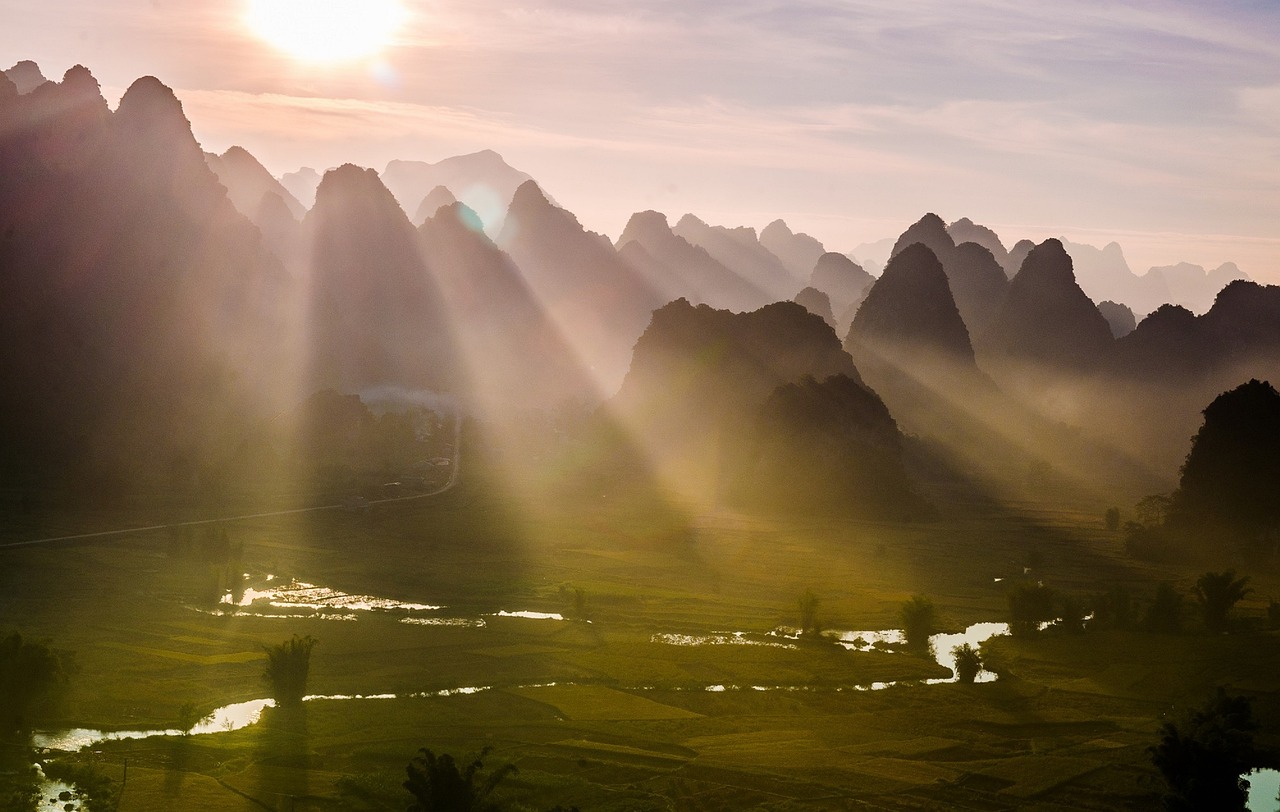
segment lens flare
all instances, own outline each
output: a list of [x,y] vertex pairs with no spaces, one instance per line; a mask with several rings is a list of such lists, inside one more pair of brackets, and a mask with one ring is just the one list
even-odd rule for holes
[[308,62],[337,62],[354,60],[372,56],[390,44],[394,35],[407,19],[409,13],[398,0],[249,0],[245,21],[251,31],[272,46],[298,60]]

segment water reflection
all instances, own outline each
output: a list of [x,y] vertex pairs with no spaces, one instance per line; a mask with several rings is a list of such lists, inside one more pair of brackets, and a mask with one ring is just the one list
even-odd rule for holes
[[714,632],[704,635],[695,635],[672,633],[662,633],[654,634],[651,638],[651,642],[679,646],[719,645],[740,645],[773,647],[793,650],[798,647],[794,644],[755,639],[742,632]]
[[1246,806],[1249,812],[1277,812],[1280,808],[1280,801],[1276,800],[1280,792],[1280,770],[1272,769],[1256,769],[1244,776],[1249,782],[1249,791]]
[[512,612],[500,611],[493,616],[499,617],[522,618],[529,619],[562,621],[566,619],[560,613],[546,613],[530,611],[516,611]]
[[221,604],[241,608],[262,604],[277,608],[303,608],[318,611],[346,610],[351,611],[437,611],[443,606],[407,602],[367,595],[350,594],[331,588],[294,580],[279,584],[271,584],[275,576],[268,576],[262,588],[246,587],[238,602],[230,592],[222,597]]
[[[58,750],[73,751],[98,742],[105,741],[147,738],[153,736],[180,736],[184,732],[175,729],[132,730],[109,731],[78,728],[51,732],[38,731],[32,735],[34,747]],[[191,736],[242,729],[258,721],[264,708],[275,706],[272,699],[255,699],[218,708],[204,721],[198,724],[190,731]]]

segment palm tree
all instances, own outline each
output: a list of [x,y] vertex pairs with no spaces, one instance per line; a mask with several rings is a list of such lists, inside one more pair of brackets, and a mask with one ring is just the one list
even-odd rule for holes
[[514,765],[508,764],[501,767],[482,780],[478,774],[484,768],[483,760],[491,750],[486,746],[464,769],[459,767],[452,755],[444,752],[438,756],[428,749],[422,748],[407,767],[408,778],[403,785],[417,801],[409,807],[409,812],[488,812],[499,807],[486,799],[507,775],[519,772]]
[[300,705],[306,693],[311,651],[318,641],[309,635],[302,637],[295,635],[291,639],[270,647],[265,647],[268,659],[263,675],[278,705],[284,707]]
[[955,663],[955,672],[958,682],[965,684],[973,684],[982,668],[982,662],[978,649],[966,643],[956,647],[952,651]]
[[1201,607],[1203,617],[1206,628],[1213,632],[1226,631],[1228,624],[1227,617],[1232,607],[1252,590],[1246,587],[1249,577],[1236,578],[1233,569],[1221,573],[1207,572],[1197,580],[1194,592]]

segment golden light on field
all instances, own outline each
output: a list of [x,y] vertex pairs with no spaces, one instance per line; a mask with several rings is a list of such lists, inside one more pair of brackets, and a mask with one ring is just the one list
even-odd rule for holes
[[252,32],[271,45],[298,60],[309,62],[339,62],[371,56],[390,44],[393,36],[407,18],[408,12],[398,0],[249,0],[245,20]]

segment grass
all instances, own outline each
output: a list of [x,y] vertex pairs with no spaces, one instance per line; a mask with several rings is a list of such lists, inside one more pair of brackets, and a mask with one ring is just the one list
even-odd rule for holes
[[[104,744],[98,760],[109,775],[130,766],[124,809],[276,809],[290,797],[294,809],[404,809],[403,767],[420,746],[464,756],[492,744],[492,761],[521,767],[500,793],[523,808],[653,809],[1035,808],[1149,807],[1153,798],[1146,753],[1163,713],[1197,703],[1218,684],[1257,695],[1265,742],[1275,746],[1280,710],[1274,678],[1280,658],[1272,631],[1206,636],[1192,622],[1180,637],[1114,631],[995,640],[987,648],[1003,678],[990,685],[911,685],[865,694],[847,688],[872,681],[915,681],[943,675],[929,659],[803,642],[793,649],[738,645],[684,647],[653,641],[657,633],[767,632],[780,624],[797,625],[797,597],[810,588],[821,600],[820,621],[830,629],[895,627],[901,602],[915,593],[930,596],[946,629],[1005,616],[1002,579],[1029,575],[1083,597],[1114,581],[1148,594],[1160,579],[1188,587],[1199,572],[1132,562],[1101,524],[1101,507],[947,504],[938,523],[917,525],[808,519],[775,520],[716,511],[683,518],[668,507],[625,497],[567,504],[511,491],[480,473],[437,499],[244,522],[228,527],[232,541],[245,543],[245,568],[340,589],[447,606],[442,615],[474,617],[501,609],[568,612],[575,588],[587,594],[592,623],[487,617],[485,627],[409,626],[395,613],[362,614],[357,622],[208,615],[192,610],[203,568],[167,557],[163,534],[142,534],[102,543],[0,551],[0,628],[14,627],[74,652],[78,666],[61,713],[64,725],[117,728],[169,727],[183,701],[207,708],[263,696],[261,650],[293,634],[316,636],[309,694],[409,694],[468,685],[492,688],[469,696],[307,702],[300,716],[275,715],[236,733]],[[1280,584],[1275,572],[1250,572],[1257,595],[1276,594]],[[1266,603],[1256,597],[1239,611],[1261,619]],[[721,693],[702,690],[710,684],[739,687]],[[807,688],[761,692],[752,685]]]

